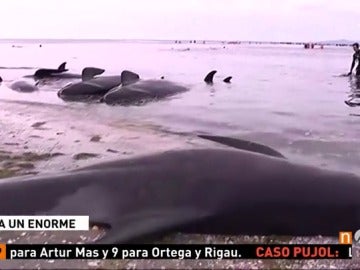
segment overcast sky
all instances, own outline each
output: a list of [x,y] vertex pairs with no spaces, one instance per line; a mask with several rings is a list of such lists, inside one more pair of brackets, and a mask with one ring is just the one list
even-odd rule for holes
[[360,40],[360,0],[354,0],[97,0],[0,0],[0,38],[105,38],[176,39],[207,39],[230,40],[289,41],[317,41],[331,39],[347,39]]

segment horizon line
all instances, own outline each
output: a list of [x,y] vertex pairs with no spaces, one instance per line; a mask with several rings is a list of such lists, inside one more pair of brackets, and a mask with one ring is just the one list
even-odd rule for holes
[[225,39],[174,39],[142,38],[0,38],[0,41],[166,41],[170,42],[170,41],[174,42],[178,41],[187,42],[191,42],[196,41],[193,43],[200,42],[224,42],[247,43],[266,43],[289,44],[296,44],[313,43],[315,44],[327,42],[341,42],[337,44],[345,44],[343,42],[349,43],[355,42],[354,40],[344,39],[336,39],[321,41],[277,41],[255,40],[247,40]]

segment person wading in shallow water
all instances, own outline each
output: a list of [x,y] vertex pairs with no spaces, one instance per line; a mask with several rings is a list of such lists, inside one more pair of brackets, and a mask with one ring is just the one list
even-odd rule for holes
[[353,55],[353,58],[350,71],[347,75],[349,76],[351,75],[357,61],[356,76],[360,76],[360,56],[359,43],[354,43],[353,46],[353,48],[355,52]]
[[344,101],[346,105],[353,107],[356,106],[360,106],[360,102],[353,102],[354,99],[356,99],[360,98],[360,93],[359,95],[360,89],[360,54],[359,43],[354,43],[353,46],[354,51],[353,58],[350,71],[347,75],[348,76],[350,76],[357,62],[357,65],[355,75],[356,73],[355,85],[354,89],[350,89],[352,90],[352,94],[349,97],[351,98],[348,100]]

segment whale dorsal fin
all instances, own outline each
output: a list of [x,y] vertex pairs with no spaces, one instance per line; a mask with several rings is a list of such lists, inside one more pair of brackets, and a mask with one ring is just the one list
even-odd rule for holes
[[94,78],[94,76],[99,75],[100,75],[105,72],[105,70],[100,68],[92,67],[85,67],[82,71],[82,81],[86,81]]
[[198,137],[226,145],[232,147],[243,150],[260,153],[262,154],[280,158],[286,158],[282,154],[275,150],[265,145],[245,140],[220,136],[204,135],[198,135]]
[[215,74],[215,73],[218,71],[214,70],[210,72],[209,72],[204,79],[204,81],[208,84],[212,84],[213,82],[213,78]]
[[43,68],[39,69],[34,73],[34,77],[38,77],[40,78],[48,76],[52,76],[50,75],[55,74],[66,72],[69,70],[65,68],[66,66],[66,62],[63,62],[57,69],[53,69]]
[[121,74],[121,84],[124,86],[135,82],[139,80],[140,78],[141,77],[137,74],[133,72],[127,70],[123,70]]
[[63,62],[63,63],[59,65],[58,70],[59,71],[68,71],[66,68],[66,62]]
[[223,81],[226,83],[230,83],[232,78],[232,76],[228,76],[230,77],[226,77]]

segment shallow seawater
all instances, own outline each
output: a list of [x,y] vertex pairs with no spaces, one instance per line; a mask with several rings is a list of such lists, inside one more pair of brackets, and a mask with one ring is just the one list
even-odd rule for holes
[[[0,89],[0,98],[2,102],[6,100],[20,100],[31,105],[35,102],[54,104],[89,111],[89,117],[105,118],[114,125],[124,119],[137,121],[166,132],[185,133],[206,133],[244,138],[269,145],[293,160],[324,167],[360,173],[360,143],[358,139],[360,131],[359,107],[349,107],[344,103],[352,89],[360,85],[352,79],[336,76],[348,71],[352,54],[351,48],[326,47],[322,49],[306,50],[299,46],[289,46],[202,44],[127,43],[109,42],[105,43],[42,43],[41,49],[38,43],[24,43],[21,48],[14,48],[8,43],[0,44],[0,56],[1,62],[0,75],[4,80]],[[100,104],[65,103],[57,97],[56,92],[69,81],[48,82],[40,87],[39,93],[17,93],[6,88],[12,81],[33,73],[37,67],[55,68],[65,60],[71,72],[80,72],[84,66],[96,66],[106,69],[105,74],[118,74],[125,69],[135,71],[143,78],[164,78],[190,86],[192,90],[162,101],[149,103],[143,106],[114,107]],[[218,71],[212,86],[208,86],[202,81],[206,74],[213,69]],[[221,81],[228,76],[233,76],[232,84],[226,84]]]

